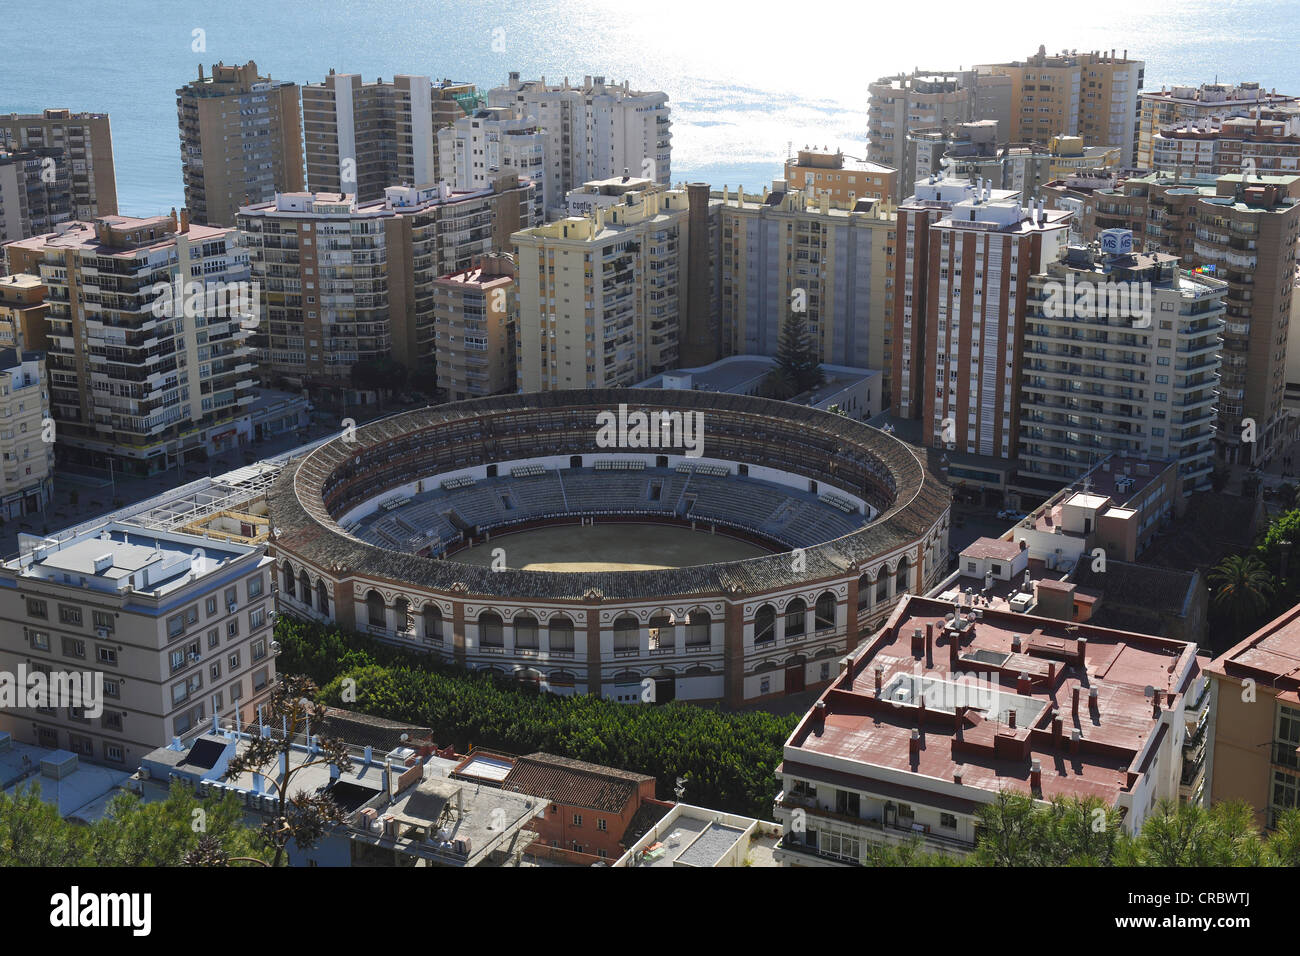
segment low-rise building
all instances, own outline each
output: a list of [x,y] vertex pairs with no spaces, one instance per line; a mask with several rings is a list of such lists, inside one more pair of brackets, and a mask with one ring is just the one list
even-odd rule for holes
[[870,844],[894,844],[920,838],[924,849],[962,855],[975,848],[981,811],[1004,790],[1029,795],[1042,805],[1056,797],[1094,799],[1118,812],[1125,831],[1136,833],[1160,800],[1178,800],[1184,769],[1185,709],[1199,673],[1195,644],[908,595],[877,634],[842,662],[842,671],[785,742],[774,814],[784,831],[774,856],[783,865],[862,865]]
[[[746,395],[762,395],[765,382],[776,367],[776,359],[762,355],[733,355],[699,368],[680,368],[654,376],[638,384],[637,388],[660,388],[707,391]],[[883,373],[877,370],[822,364],[823,384],[786,400],[836,412],[865,421],[882,410],[883,396]]]
[[779,824],[687,804],[677,803],[612,865],[616,867],[681,867],[712,868],[774,865],[772,850],[781,833]]
[[14,273],[0,278],[0,348],[42,351],[46,350],[47,342],[45,322],[47,288],[39,276],[27,273]]
[[799,150],[795,159],[787,159],[785,166],[785,181],[788,187],[799,190],[810,196],[828,194],[834,203],[852,203],[861,198],[883,201],[893,201],[896,191],[899,172],[896,168],[879,163],[856,160],[856,165],[845,165],[845,155],[839,150],[805,148]]
[[175,532],[154,531],[135,525],[115,521],[76,529],[50,539],[21,534],[19,555],[0,565],[0,668],[10,673],[90,675],[97,690],[74,706],[63,700],[45,700],[50,706],[14,708],[0,712],[0,727],[19,741],[72,751],[82,757],[116,766],[134,766],[145,753],[213,716],[250,718],[276,678],[272,639],[272,580],[264,547]]
[[189,734],[143,756],[135,782],[146,800],[164,799],[172,778],[192,783],[201,795],[233,793],[246,808],[245,822],[256,827],[277,810],[280,786],[288,774],[290,793],[324,794],[344,810],[344,823],[328,828],[314,846],[304,850],[291,841],[286,850],[290,866],[431,866],[462,867],[498,865],[522,854],[536,836],[527,826],[543,810],[543,800],[488,787],[450,776],[460,761],[404,745],[384,754],[370,747],[349,746],[350,770],[321,761],[312,741],[294,742],[282,763],[261,773],[249,771],[228,779],[230,761],[246,750],[251,733],[272,734],[279,728],[222,724],[214,719]]

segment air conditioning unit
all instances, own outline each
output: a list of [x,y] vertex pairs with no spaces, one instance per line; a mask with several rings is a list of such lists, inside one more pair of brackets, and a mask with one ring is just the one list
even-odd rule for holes
[[191,652],[187,655],[190,662],[196,662],[200,660],[200,654],[196,652]]
[[111,634],[109,627],[96,627],[96,635],[101,639],[108,639]]
[[236,602],[232,602],[228,604],[228,613],[235,613],[238,606]]

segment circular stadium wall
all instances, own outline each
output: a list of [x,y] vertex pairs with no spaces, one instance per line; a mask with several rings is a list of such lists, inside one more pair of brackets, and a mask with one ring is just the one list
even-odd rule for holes
[[[401,413],[336,438],[287,466],[268,496],[281,611],[334,623],[474,668],[490,669],[557,693],[592,693],[623,701],[720,700],[730,706],[814,688],[837,675],[841,658],[886,617],[902,594],[925,592],[942,577],[947,563],[950,492],[908,445],[861,422],[810,408],[753,397],[688,391],[616,389],[499,396]],[[746,559],[646,570],[524,570],[455,560],[468,546],[493,547],[508,532],[524,528],[612,522],[660,524],[742,539],[770,552]]]

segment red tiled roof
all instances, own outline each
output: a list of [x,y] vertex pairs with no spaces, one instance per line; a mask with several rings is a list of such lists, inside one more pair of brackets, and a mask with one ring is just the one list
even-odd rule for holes
[[503,789],[539,797],[554,803],[619,814],[636,798],[641,783],[655,778],[540,752],[517,759],[513,768],[503,781]]

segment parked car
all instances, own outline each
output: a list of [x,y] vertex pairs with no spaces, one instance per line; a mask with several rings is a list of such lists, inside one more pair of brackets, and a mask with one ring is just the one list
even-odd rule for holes
[[1027,514],[1017,510],[1005,509],[997,512],[997,519],[1017,522],[1026,518]]

